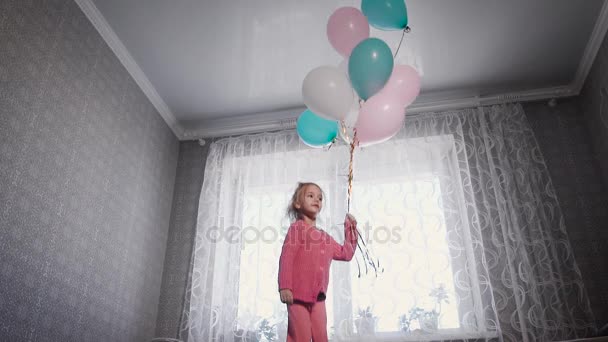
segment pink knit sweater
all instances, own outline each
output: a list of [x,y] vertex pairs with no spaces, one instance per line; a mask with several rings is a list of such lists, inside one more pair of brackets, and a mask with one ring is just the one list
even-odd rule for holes
[[355,231],[355,227],[351,225],[350,221],[346,220],[344,225],[345,240],[344,245],[340,245],[327,233],[307,224],[302,220],[298,220],[291,225],[285,238],[279,263],[278,282],[279,290],[288,289],[292,291],[294,300],[310,303],[316,302],[320,294],[326,295],[328,286],[330,265],[332,260],[339,260],[350,261],[353,257],[357,244],[357,235]]

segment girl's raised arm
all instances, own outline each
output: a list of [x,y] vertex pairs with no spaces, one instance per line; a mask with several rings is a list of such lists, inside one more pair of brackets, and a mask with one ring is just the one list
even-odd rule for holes
[[350,261],[353,257],[356,250],[357,244],[358,235],[356,229],[357,221],[348,213],[344,223],[344,232],[345,236],[343,245],[338,244],[337,242],[333,241],[334,247],[334,252],[333,259],[337,260]]

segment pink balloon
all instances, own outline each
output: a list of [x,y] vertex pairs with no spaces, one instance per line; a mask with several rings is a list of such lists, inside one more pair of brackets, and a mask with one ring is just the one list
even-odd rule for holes
[[370,30],[367,18],[363,14],[359,9],[352,7],[340,7],[329,18],[327,26],[327,35],[330,43],[341,55],[347,58],[349,57],[354,47],[362,41],[369,38]]
[[367,146],[378,143],[384,142],[394,136],[402,127],[405,117],[405,109],[398,97],[392,92],[384,92],[384,89],[367,100],[361,108],[355,127],[357,136],[360,146]]
[[392,74],[381,92],[389,92],[394,93],[397,98],[405,108],[410,105],[420,93],[421,80],[417,70],[408,65],[395,65]]

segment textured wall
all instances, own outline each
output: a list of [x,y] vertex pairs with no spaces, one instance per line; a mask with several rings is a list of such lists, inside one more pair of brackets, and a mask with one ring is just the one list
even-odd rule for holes
[[0,8],[0,341],[147,341],[154,335],[179,145],[176,138],[75,3],[69,0],[1,0]]
[[581,103],[594,148],[594,158],[598,161],[602,171],[604,183],[608,186],[608,35],[607,35],[597,55],[581,93]]
[[180,326],[190,261],[195,234],[199,199],[203,180],[205,164],[210,141],[202,148],[197,142],[181,142],[175,185],[175,189],[167,249],[166,253],[161,294],[158,310],[158,316],[156,330],[156,337],[162,337],[177,338]]
[[608,234],[608,192],[602,179],[598,161],[594,155],[588,129],[579,103],[580,97],[566,100],[560,100],[557,106],[552,108],[541,102],[524,104],[524,109],[533,129],[549,170],[557,195],[577,262],[581,271],[596,319],[600,327],[608,322],[608,271]]
[[[600,165],[604,185],[604,194],[608,186],[608,35],[607,35],[596,57],[579,98],[593,147],[593,161]],[[603,225],[590,233],[594,237],[594,242],[588,246],[593,252],[588,252],[593,254],[595,259],[588,262],[595,263],[596,267],[594,271],[598,280],[595,286],[597,290],[597,296],[591,299],[597,301],[596,306],[604,308],[597,315],[598,322],[604,325],[608,325],[608,220],[604,219]],[[604,201],[602,209],[608,208],[608,206]]]

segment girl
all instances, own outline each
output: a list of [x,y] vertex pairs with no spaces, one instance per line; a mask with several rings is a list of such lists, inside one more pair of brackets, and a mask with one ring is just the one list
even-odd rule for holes
[[328,287],[331,259],[349,261],[353,258],[357,244],[356,221],[353,216],[347,213],[344,224],[344,231],[345,237],[343,245],[338,244],[329,234],[316,228],[316,218],[322,207],[323,193],[319,186],[314,183],[299,183],[288,208],[288,215],[296,221],[291,224],[285,239],[279,263],[278,281],[281,301],[287,304],[288,318],[288,342],[310,342],[311,338],[315,342],[328,342],[326,323],[327,324],[325,300]]

